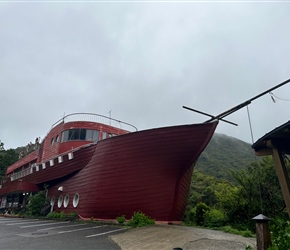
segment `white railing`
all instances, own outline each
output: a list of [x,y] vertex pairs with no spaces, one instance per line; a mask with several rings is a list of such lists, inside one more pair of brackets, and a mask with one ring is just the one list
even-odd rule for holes
[[32,173],[33,171],[32,172],[34,166],[32,166],[26,169],[13,174],[10,176],[10,180],[13,181],[19,179]]
[[56,159],[59,164],[60,164],[64,162],[64,155],[67,155],[69,161],[74,159],[74,152],[78,150],[78,149],[82,147],[79,147],[72,150],[65,152],[62,154],[58,155],[54,158],[52,158],[46,161],[42,162],[38,164],[34,163],[29,166],[29,167],[25,169],[10,175],[10,181],[14,181],[21,178],[39,171],[42,169],[42,170],[46,169],[46,164],[49,164],[50,167],[54,166],[55,162]]
[[119,128],[124,130],[131,131],[129,132],[137,131],[136,127],[128,123],[117,120],[110,117],[92,113],[74,113],[65,116],[61,119],[52,125],[52,128],[62,122],[66,123],[76,121],[80,121],[95,122],[104,124]]

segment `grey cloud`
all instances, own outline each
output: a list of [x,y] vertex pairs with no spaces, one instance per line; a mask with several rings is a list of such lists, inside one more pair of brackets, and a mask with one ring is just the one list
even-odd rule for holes
[[[19,146],[34,140],[36,136],[45,136],[52,123],[61,118],[64,113],[77,112],[94,112],[106,115],[112,110],[112,117],[132,123],[141,129],[187,123],[203,122],[206,117],[184,110],[180,106],[185,105],[213,114],[217,114],[289,78],[290,50],[289,3],[152,3],[0,3],[0,65],[1,111],[0,140],[4,142],[6,148]],[[274,104],[268,95],[250,105],[255,139],[289,119],[288,113],[290,102],[278,101]],[[220,122],[217,132],[235,136],[243,140],[250,141],[250,136],[246,108],[227,118],[240,124],[238,128]],[[290,84],[275,92],[279,96],[290,99]]]

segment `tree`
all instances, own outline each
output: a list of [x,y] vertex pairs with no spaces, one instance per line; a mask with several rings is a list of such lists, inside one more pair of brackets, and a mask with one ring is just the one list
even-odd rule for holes
[[271,157],[264,157],[260,163],[256,162],[253,163],[248,166],[247,169],[239,171],[232,171],[232,175],[240,186],[239,194],[239,198],[243,201],[241,206],[238,208],[241,209],[242,207],[243,212],[248,220],[260,213],[262,213],[270,217],[274,217],[282,214],[285,207],[285,202],[284,202],[279,182],[276,173],[273,161]]
[[12,164],[17,161],[18,157],[18,155],[14,149],[5,150],[4,147],[4,143],[0,141],[0,179],[2,179],[5,175],[7,167],[11,165]]
[[44,206],[48,204],[49,204],[49,200],[46,196],[47,190],[47,185],[46,187],[45,185],[44,190],[40,191],[32,196],[29,197],[29,202],[27,206],[27,213],[28,215],[37,216],[41,215],[41,211]]

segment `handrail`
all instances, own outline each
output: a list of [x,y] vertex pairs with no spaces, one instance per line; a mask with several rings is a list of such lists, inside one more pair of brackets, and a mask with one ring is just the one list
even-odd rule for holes
[[5,182],[3,178],[0,182],[1,185],[3,181],[3,184],[7,181],[11,182],[31,174],[33,173],[33,169],[39,169],[35,171],[39,171],[40,169],[40,165],[41,167],[44,162],[46,164],[52,160],[56,159],[60,156],[64,156],[70,154],[68,153],[73,153],[84,147],[87,147],[93,145],[91,144],[96,144],[99,142],[95,142],[88,144],[77,147],[62,153],[57,155],[56,156],[41,162],[32,164],[27,168],[22,170],[15,173],[11,173],[10,177],[5,177]]
[[[61,123],[61,122],[68,123],[66,122],[79,121],[98,122],[103,124],[121,128],[125,130],[129,130],[130,131],[134,130],[136,131],[138,130],[134,125],[124,122],[117,120],[113,118],[102,115],[91,113],[74,113],[67,115],[62,118],[56,122],[52,125],[52,128]],[[123,126],[127,127],[129,128],[122,128],[122,125]]]

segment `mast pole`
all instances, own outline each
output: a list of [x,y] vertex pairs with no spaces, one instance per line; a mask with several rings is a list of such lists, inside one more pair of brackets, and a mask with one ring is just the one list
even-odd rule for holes
[[273,87],[250,99],[232,108],[231,109],[224,112],[206,121],[205,122],[205,123],[210,122],[214,120],[219,119],[219,120],[244,107],[250,104],[251,102],[272,91],[290,82],[290,79],[287,80]]

